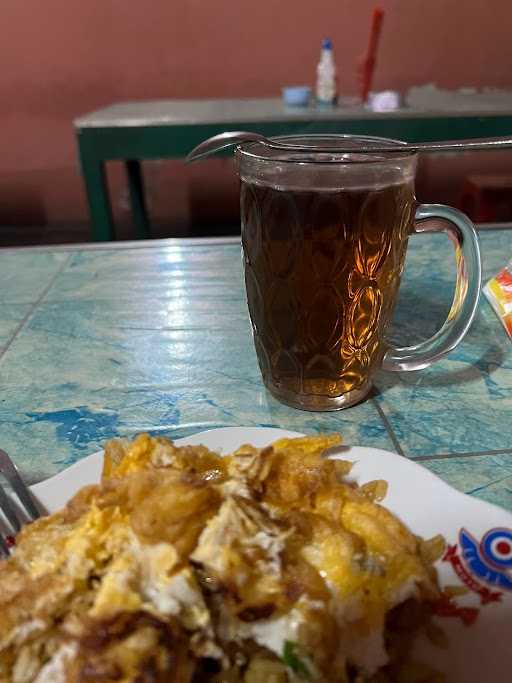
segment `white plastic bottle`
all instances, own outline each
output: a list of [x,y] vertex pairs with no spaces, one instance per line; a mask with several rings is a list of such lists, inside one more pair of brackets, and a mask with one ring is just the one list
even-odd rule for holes
[[321,105],[332,105],[336,104],[338,96],[337,83],[337,71],[333,56],[332,43],[331,39],[323,39],[320,60],[317,67],[317,72],[316,95],[317,103]]

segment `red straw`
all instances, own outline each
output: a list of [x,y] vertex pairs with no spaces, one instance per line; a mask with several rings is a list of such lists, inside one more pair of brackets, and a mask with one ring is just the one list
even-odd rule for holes
[[384,12],[382,8],[376,7],[373,11],[370,35],[368,47],[366,55],[362,60],[359,67],[361,84],[360,91],[361,100],[364,104],[367,100],[373,78],[376,62],[379,40],[383,22]]

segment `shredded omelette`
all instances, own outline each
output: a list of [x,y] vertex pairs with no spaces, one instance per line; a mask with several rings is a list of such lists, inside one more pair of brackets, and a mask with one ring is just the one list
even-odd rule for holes
[[284,439],[260,450],[247,444],[225,458],[201,446],[175,446],[171,441],[142,434],[132,441],[114,440],[107,443],[101,483],[81,489],[63,510],[32,523],[21,531],[12,557],[0,563],[0,681],[12,683],[282,683],[309,681],[348,683],[437,680],[435,674],[409,660],[414,635],[427,628],[439,590],[433,563],[442,551],[443,539],[421,540],[379,502],[387,491],[382,480],[359,486],[349,480],[350,463],[324,456],[342,441],[338,435]]

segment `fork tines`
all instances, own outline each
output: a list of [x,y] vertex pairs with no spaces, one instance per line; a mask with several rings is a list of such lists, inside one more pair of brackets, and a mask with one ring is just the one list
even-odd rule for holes
[[10,537],[18,533],[25,524],[38,518],[40,513],[27,486],[23,481],[15,465],[6,452],[0,449],[0,472],[5,478],[12,488],[17,497],[18,501],[7,494],[0,484],[0,510],[3,514],[7,523],[7,534],[0,533],[0,557],[7,557],[10,553],[11,544]]

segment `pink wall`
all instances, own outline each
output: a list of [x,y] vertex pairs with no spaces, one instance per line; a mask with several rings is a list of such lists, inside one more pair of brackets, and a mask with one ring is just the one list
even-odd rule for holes
[[[0,223],[39,223],[85,220],[85,204],[76,159],[72,122],[73,117],[117,100],[155,98],[276,96],[282,83],[312,82],[322,36],[331,35],[339,68],[341,90],[348,94],[355,92],[355,60],[365,47],[373,0],[286,0],[256,3],[252,0],[145,0],[27,0],[3,3],[0,84],[0,124],[2,148],[0,159]],[[489,3],[484,0],[384,0],[385,21],[375,87],[405,89],[412,85],[435,81],[441,88],[468,85],[512,86],[512,6],[504,1]],[[176,163],[153,165],[147,170],[157,211],[163,216],[186,217],[188,184],[180,165]],[[169,182],[177,182],[175,204],[170,208],[159,197]],[[122,218],[124,211],[119,173],[113,172],[115,205]]]

